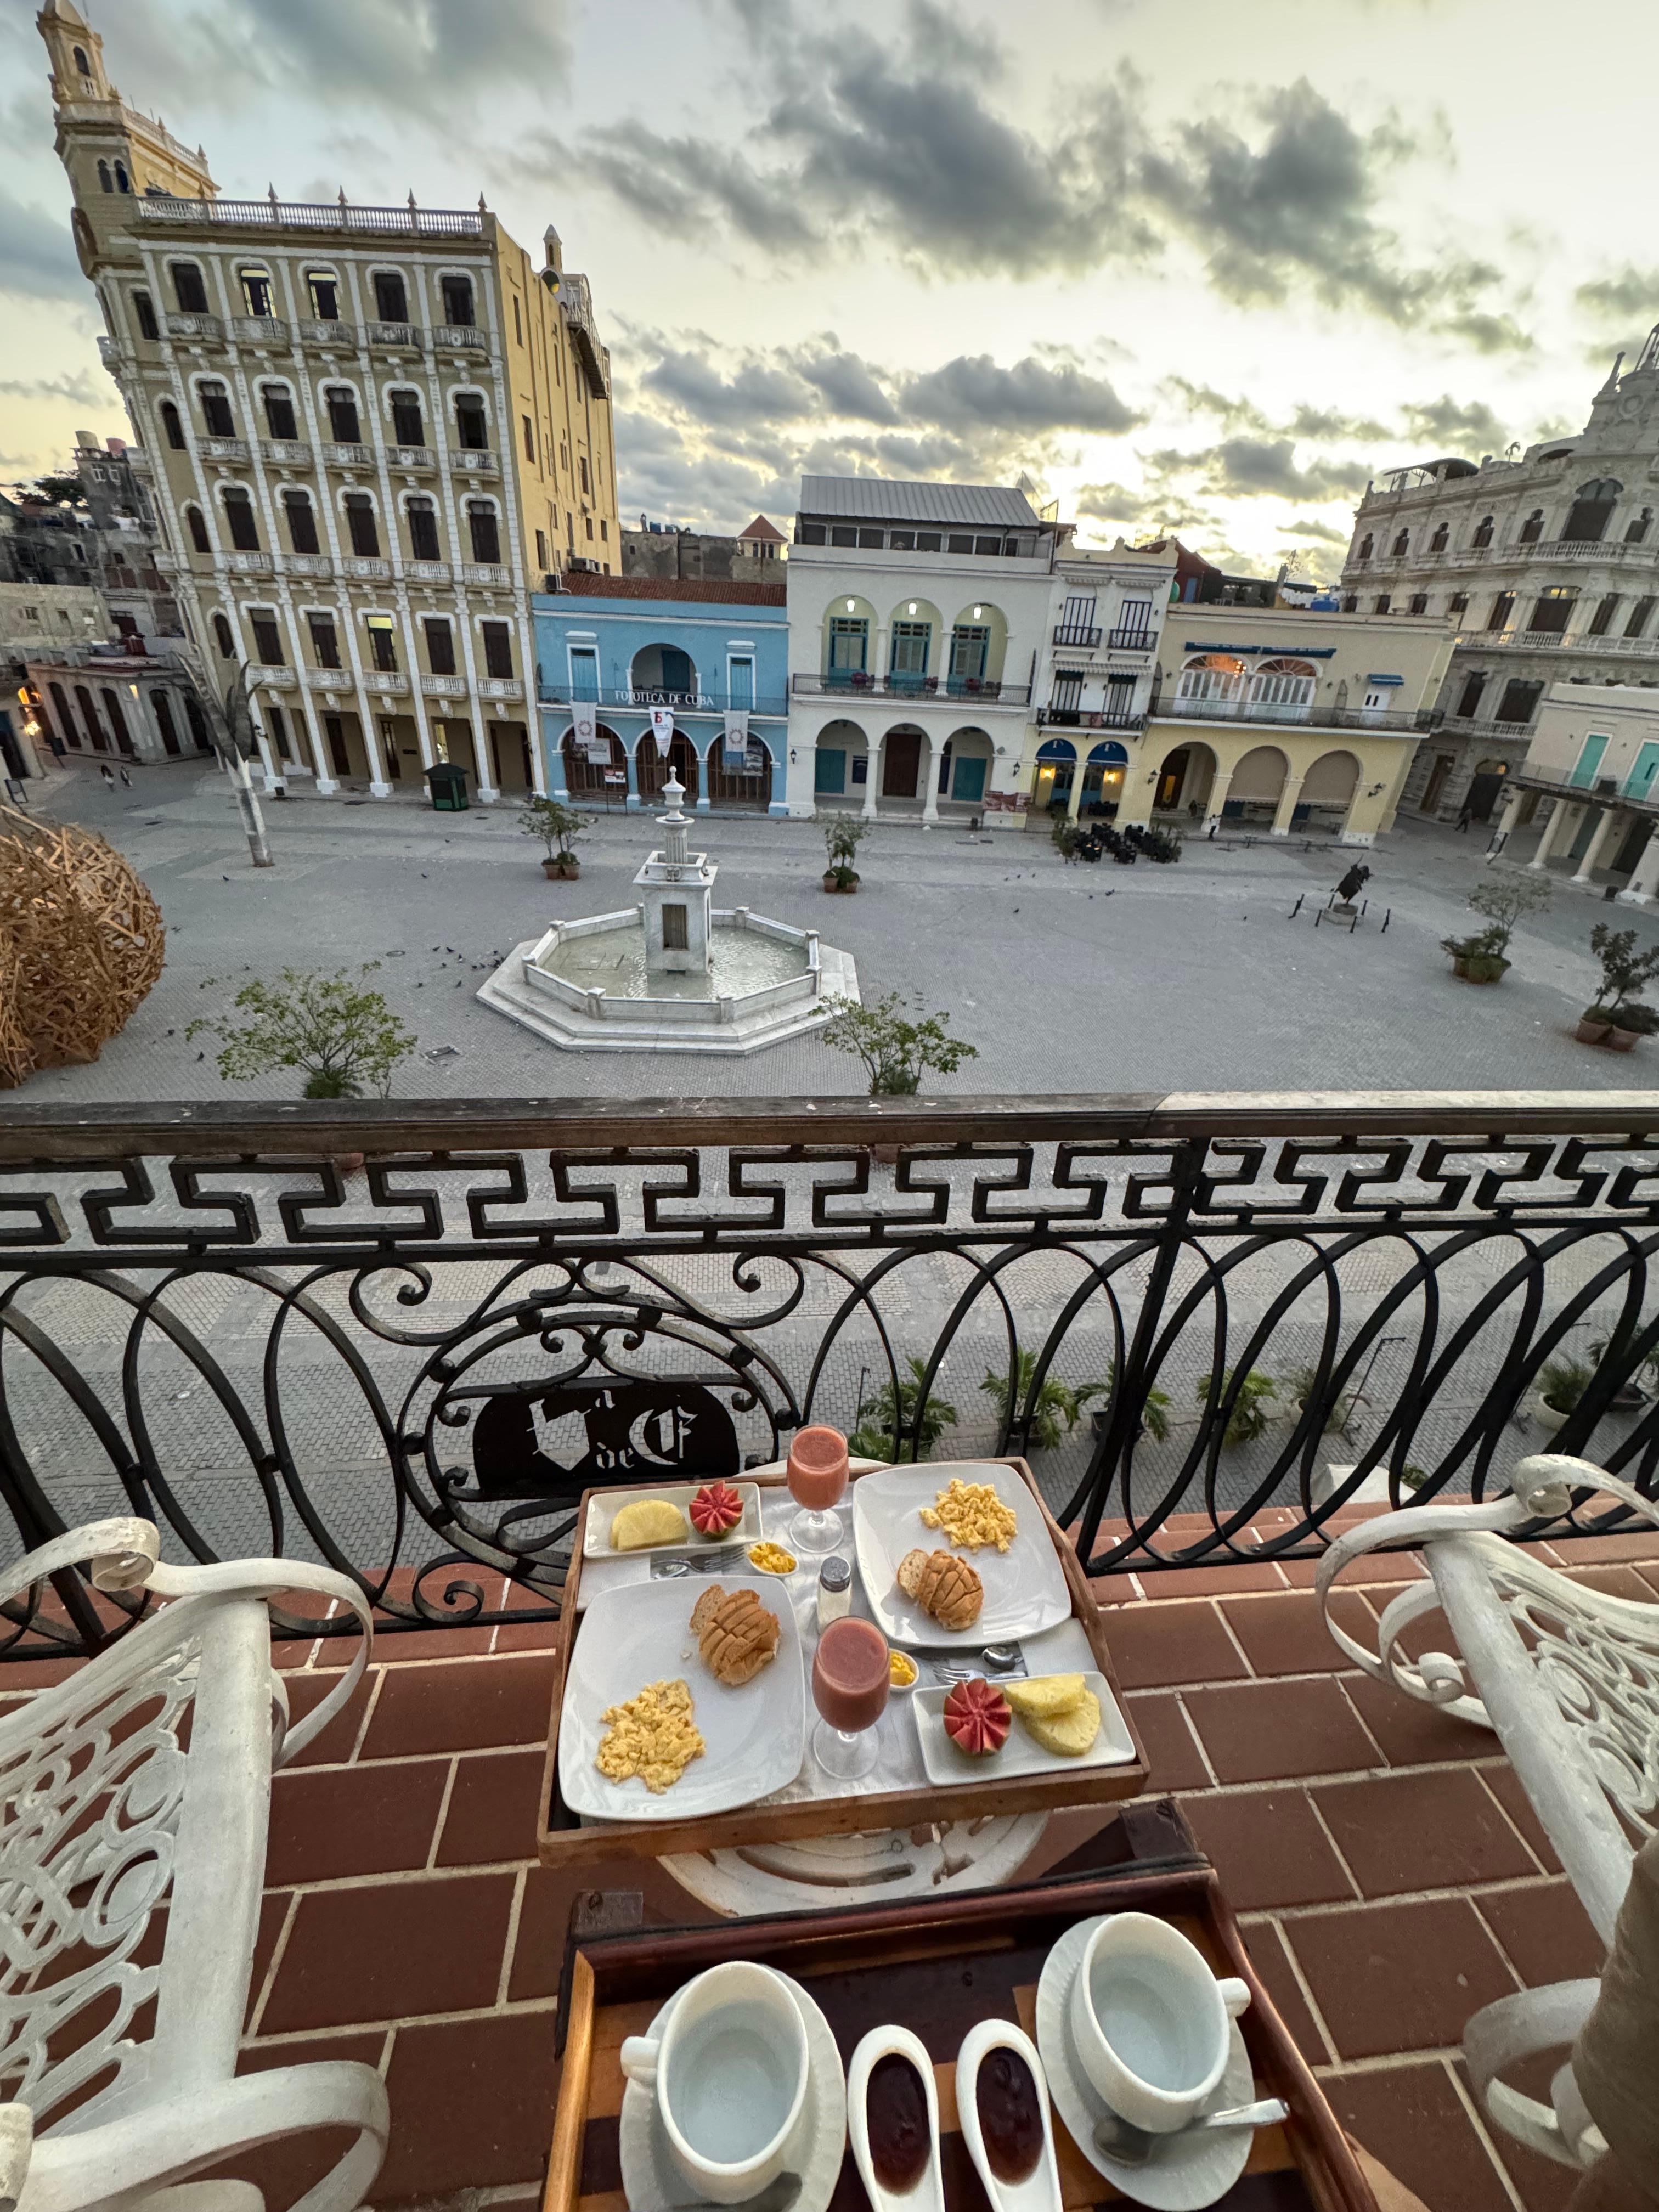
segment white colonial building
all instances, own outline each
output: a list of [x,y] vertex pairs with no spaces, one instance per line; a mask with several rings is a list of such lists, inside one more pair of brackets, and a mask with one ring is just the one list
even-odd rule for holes
[[1082,812],[1115,812],[1124,801],[1131,746],[1144,731],[1158,667],[1158,649],[1179,556],[1173,538],[1144,550],[1129,547],[1121,539],[1107,551],[1074,548],[1063,529],[1056,555],[1048,625],[1040,654],[1036,709],[1019,785],[1022,805],[1031,820],[1063,813],[1075,822]]
[[787,566],[790,678],[787,809],[792,817],[840,811],[933,822],[948,814],[1017,823],[1024,815],[1020,781],[1036,678],[1051,646],[1056,526],[1040,519],[1020,492],[1000,487],[808,476],[802,480],[799,516]]
[[1659,890],[1659,838],[1651,834],[1659,820],[1659,692],[1635,686],[1565,684],[1553,689],[1543,702],[1524,763],[1511,780],[1491,851],[1493,858],[1533,823],[1542,826],[1528,864],[1534,869],[1565,873],[1577,886],[1603,891],[1616,886],[1620,901],[1644,906]]

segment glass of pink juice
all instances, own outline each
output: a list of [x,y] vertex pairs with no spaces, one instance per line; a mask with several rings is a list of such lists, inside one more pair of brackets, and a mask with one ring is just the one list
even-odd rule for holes
[[844,1494],[849,1477],[848,1443],[841,1432],[823,1425],[801,1428],[791,1445],[787,1463],[787,1486],[800,1510],[792,1518],[787,1534],[795,1550],[805,1555],[823,1555],[842,1547],[844,1532],[836,1509]]
[[848,1615],[830,1624],[819,1638],[813,1662],[811,1680],[814,1702],[821,1718],[812,1737],[813,1753],[824,1771],[841,1783],[856,1781],[870,1772],[878,1759],[877,1728],[888,1701],[890,1686],[890,1645],[872,1621]]

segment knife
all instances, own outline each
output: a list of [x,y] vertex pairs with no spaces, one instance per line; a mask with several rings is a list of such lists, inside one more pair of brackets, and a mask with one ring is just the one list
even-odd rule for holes
[[800,2175],[787,2171],[757,2194],[734,2205],[722,2205],[702,2203],[676,2204],[665,2208],[665,2212],[787,2212],[798,2197],[802,2185]]

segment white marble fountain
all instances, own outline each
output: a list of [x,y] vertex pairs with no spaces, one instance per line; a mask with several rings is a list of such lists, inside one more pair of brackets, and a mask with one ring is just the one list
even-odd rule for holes
[[665,787],[664,847],[651,853],[634,879],[639,902],[617,911],[555,922],[540,938],[520,944],[478,991],[480,1000],[562,1048],[593,1051],[752,1052],[815,1028],[830,1018],[834,999],[859,999],[859,987],[853,957],[822,942],[817,931],[796,928],[740,907],[719,910],[712,905],[717,865],[686,847],[691,821],[682,811],[684,787],[672,777]]

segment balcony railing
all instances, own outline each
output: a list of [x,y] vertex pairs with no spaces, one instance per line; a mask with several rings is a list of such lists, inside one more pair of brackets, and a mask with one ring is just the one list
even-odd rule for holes
[[440,349],[487,354],[491,350],[489,332],[474,326],[446,325],[434,327],[429,334],[434,349]]
[[358,345],[358,330],[355,323],[335,319],[301,319],[295,325],[296,335],[303,343],[355,351]]
[[678,713],[712,713],[745,709],[757,715],[781,716],[787,712],[787,701],[782,695],[738,693],[715,687],[700,688],[694,691],[647,687],[587,685],[576,692],[567,681],[543,675],[538,684],[538,697],[542,705],[566,706],[578,701],[606,708],[646,713],[653,707],[671,706]]
[[1105,709],[1090,709],[1052,705],[1037,709],[1036,718],[1039,727],[1101,729],[1137,732],[1144,729],[1148,718],[1146,713],[1133,714]]
[[1054,626],[1051,640],[1055,646],[1083,650],[1091,650],[1098,647],[1103,634],[1099,628],[1063,623]]
[[165,318],[165,327],[167,337],[173,339],[204,341],[222,345],[224,339],[224,325],[220,316],[204,313],[168,313]]
[[1574,633],[1505,629],[1463,630],[1455,634],[1453,644],[1482,650],[1509,649],[1547,652],[1583,652],[1601,654],[1650,657],[1659,653],[1659,635],[1632,639],[1608,633],[1592,635],[1582,631]]
[[374,451],[370,446],[356,442],[324,441],[320,448],[320,454],[325,465],[356,468],[371,468],[374,463]]
[[313,465],[313,453],[310,443],[301,441],[275,441],[265,439],[259,441],[260,458],[268,465],[288,469],[310,470]]
[[395,446],[387,449],[387,461],[391,467],[408,471],[431,471],[436,468],[436,455],[432,448],[423,446]]
[[1243,698],[1175,698],[1153,703],[1152,719],[1170,718],[1323,728],[1428,733],[1439,727],[1443,718],[1437,709],[1378,709],[1325,707],[1315,702],[1292,703]]
[[[1659,1418],[1645,1364],[1659,1346],[1655,1093],[981,1098],[578,1102],[559,1110],[511,1100],[9,1106],[0,1127],[9,1213],[0,1293],[0,1498],[14,1554],[103,1515],[143,1514],[179,1555],[319,1557],[361,1578],[389,1628],[423,1629],[556,1613],[584,1486],[732,1474],[780,1455],[804,1422],[851,1428],[880,1389],[910,1408],[878,1455],[912,1444],[934,1398],[957,1408],[937,1455],[1028,1453],[1048,1503],[1096,1575],[1315,1556],[1353,1493],[1376,1477],[1394,1506],[1501,1495],[1516,1460],[1540,1448],[1588,1455],[1651,1496],[1659,1482]],[[142,1598],[99,1603],[69,1574],[0,1625],[5,1656],[97,1644]],[[1589,1386],[1557,1437],[1528,1423],[1544,1366],[1601,1341]],[[1090,1418],[1051,1450],[1032,1440],[1049,1379],[1090,1390]],[[1228,1442],[1244,1376],[1273,1378],[1259,1434]],[[279,1612],[282,1633],[331,1637],[353,1623]],[[1552,1532],[1616,1526],[1581,1503]],[[1017,1378],[1004,1416],[985,1373]]]
[[488,218],[483,211],[355,205],[343,200],[313,204],[282,202],[273,196],[263,200],[190,198],[163,194],[135,198],[131,209],[143,222],[204,227],[213,225],[270,229],[278,228],[376,234],[483,236]]
[[212,437],[204,436],[198,441],[198,453],[203,459],[216,461],[246,461],[250,459],[250,447],[247,441],[236,437]]
[[1154,649],[1157,642],[1157,634],[1140,627],[1112,629],[1107,641],[1110,649],[1149,652]]
[[403,351],[423,349],[424,334],[421,328],[404,323],[370,321],[362,326],[365,343],[372,348]]
[[835,696],[902,697],[925,702],[939,698],[1005,707],[1027,705],[1030,697],[1030,687],[965,677],[917,677],[902,674],[881,676],[864,672],[830,672],[821,674],[797,674],[791,678],[791,690],[798,696]]
[[1597,779],[1588,785],[1545,769],[1535,770],[1524,766],[1515,773],[1512,780],[1522,787],[1551,796],[1571,804],[1589,803],[1636,813],[1648,818],[1659,818],[1659,790],[1629,793],[1617,779]]
[[229,325],[231,335],[239,341],[263,346],[270,350],[286,351],[291,349],[290,326],[286,320],[266,317],[233,317]]
[[492,449],[463,448],[451,448],[450,457],[452,471],[458,475],[479,474],[499,474],[500,467],[498,455]]

